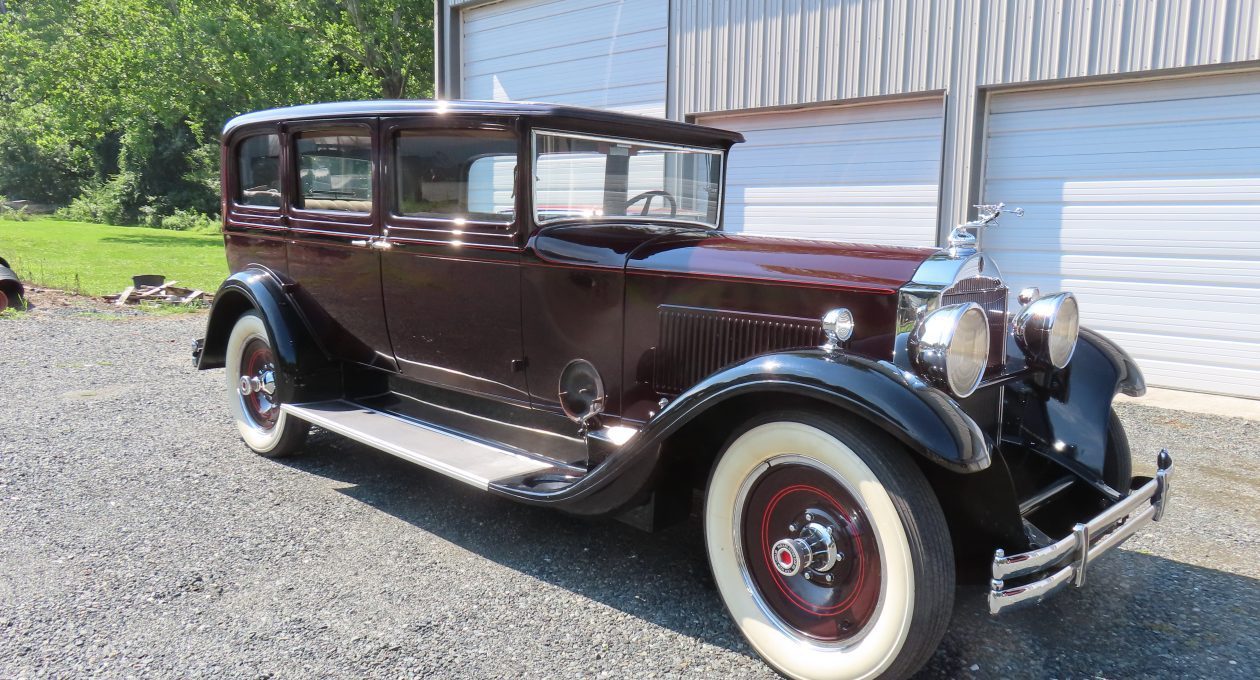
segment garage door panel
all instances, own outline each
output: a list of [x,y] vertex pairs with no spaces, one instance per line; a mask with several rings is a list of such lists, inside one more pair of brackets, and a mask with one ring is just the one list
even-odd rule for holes
[[[602,37],[539,49],[528,49],[538,44],[537,39],[531,39],[521,46],[522,51],[514,52],[496,44],[493,48],[483,48],[486,36],[479,36],[475,43],[464,51],[465,67],[463,74],[466,78],[498,74],[550,66],[559,63],[581,63],[590,60],[600,60],[600,66],[606,66],[609,55],[609,36]],[[623,34],[617,37],[617,54],[636,54],[646,51],[658,50],[666,46],[666,35],[660,29],[627,35]]]
[[1147,80],[1079,87],[1071,89],[1044,89],[1021,92],[1016,96],[994,97],[988,108],[992,114],[1017,112],[1038,113],[1069,110],[1075,107],[1092,108],[1114,104],[1152,101],[1152,85],[1162,89],[1155,99],[1172,104],[1186,100],[1220,99],[1234,95],[1256,94],[1254,73],[1238,73],[1171,79],[1164,81]]
[[[874,144],[893,143],[905,139],[937,139],[942,131],[939,117],[925,119],[917,118],[903,120],[835,125],[813,125],[806,127],[776,130],[760,130],[744,144],[748,149],[766,146],[781,147],[793,144],[804,145],[819,143],[857,143]],[[743,130],[748,133],[753,131]]]
[[1037,285],[1043,290],[1073,290],[1080,300],[1083,322],[1115,339],[1139,361],[1150,384],[1260,397],[1260,182],[1260,73],[994,95],[991,102],[984,166],[983,198],[1026,208],[1025,219],[1010,218],[984,233],[982,244],[995,258],[1012,287]]
[[[1048,248],[1044,251],[1014,253],[993,249],[986,249],[1000,264],[1004,271],[1015,271],[1027,276],[1050,276],[1080,278],[1096,278],[1107,281],[1126,280],[1141,284],[1161,283],[1175,280],[1189,284],[1204,284],[1235,287],[1239,290],[1250,291],[1252,295],[1260,294],[1260,286],[1237,286],[1239,282],[1260,280],[1260,260],[1192,258],[1176,259],[1160,258],[1156,252],[1146,257],[1126,256],[1118,246],[1115,254],[1061,254]],[[1215,291],[1223,296],[1226,291]]]
[[[1200,179],[1210,177],[1228,179],[1253,170],[1258,153],[1255,149],[1243,148],[1239,149],[1220,149],[1209,152],[1195,151],[1127,153],[1103,157],[1073,156],[1032,156],[998,158],[986,163],[986,173],[998,176],[1037,178],[1089,179],[1143,178],[1155,173],[1162,175],[1175,174],[1188,179]],[[1032,160],[1039,161],[1034,169],[1029,166]]]
[[781,112],[725,113],[706,117],[716,126],[747,132],[763,131],[777,133],[784,130],[784,116],[790,116],[792,122],[791,129],[816,127],[853,126],[869,123],[884,124],[897,121],[922,120],[940,120],[942,104],[938,98],[927,98],[918,100],[899,102],[894,105],[878,105],[845,107],[843,117],[838,116],[836,107],[819,107]]
[[843,171],[846,165],[851,164],[874,167],[907,161],[918,164],[922,169],[922,174],[939,176],[939,168],[933,173],[930,165],[939,158],[939,154],[931,154],[927,148],[929,141],[921,139],[878,143],[854,142],[829,143],[821,141],[812,145],[798,145],[772,146],[762,145],[739,148],[741,167],[777,167],[787,169],[794,166],[794,160],[808,166],[831,165],[833,170]]
[[461,13],[461,97],[468,99],[538,101],[608,109],[664,117],[668,52],[667,39],[668,13],[666,4],[652,0],[591,0],[583,1],[505,0],[499,3],[470,8]]
[[605,29],[614,24],[634,27],[638,22],[658,17],[667,10],[659,2],[628,2],[624,0],[533,0],[526,2],[515,0],[506,0],[498,3],[489,4],[466,11],[462,17],[462,23],[480,31],[507,30],[519,30],[519,26],[546,24],[548,27],[581,19],[590,22],[585,28],[592,34],[604,29],[604,33],[611,35],[611,30]]
[[1184,121],[1133,127],[1111,127],[1082,130],[1074,128],[1069,140],[1065,140],[1062,130],[1049,130],[1020,134],[1018,146],[999,147],[990,157],[995,159],[1011,156],[1095,156],[1106,153],[1127,153],[1213,150],[1227,148],[1260,148],[1260,140],[1248,140],[1252,125],[1249,120],[1242,119],[1225,123],[1206,122],[1201,125],[1188,127]]
[[865,210],[873,215],[877,215],[895,202],[923,205],[935,205],[937,194],[936,184],[926,184],[917,186],[902,184],[882,185],[817,186],[817,177],[807,186],[784,185],[775,187],[766,187],[762,184],[742,184],[728,185],[728,199],[744,200],[750,197],[760,204],[766,206],[815,206],[821,197],[829,204],[837,204]]
[[1019,179],[991,180],[986,183],[987,190],[998,196],[1019,190],[1025,205],[1045,203],[1056,204],[1067,203],[1073,208],[1092,211],[1097,204],[1130,203],[1140,207],[1154,207],[1160,204],[1167,204],[1174,208],[1191,204],[1210,208],[1212,204],[1248,208],[1260,200],[1260,178],[1232,177],[1224,181],[1214,178],[1179,178],[1175,180],[1107,179],[1068,181],[1057,179]]
[[995,138],[1009,133],[1022,135],[1032,132],[1057,132],[1072,131],[1080,135],[1082,126],[1088,126],[1089,130],[1151,130],[1164,125],[1182,123],[1201,123],[1209,130],[1247,119],[1260,109],[1260,92],[1251,94],[1212,98],[1212,102],[1206,103],[1202,100],[1162,101],[1104,106],[1083,106],[1044,112],[1003,113],[993,112],[988,129]]
[[940,100],[915,101],[751,114],[728,114],[702,117],[698,122],[743,133],[748,141],[733,148],[728,164],[725,225],[726,229],[791,237],[914,246],[933,246],[936,242],[942,138],[942,108]]
[[[589,68],[589,60],[579,57],[568,59],[553,54],[554,62],[542,66],[505,70],[484,76],[469,76],[465,78],[465,85],[473,90],[485,89],[485,83],[491,83],[491,87],[509,93],[515,91],[535,93],[535,97],[550,94],[570,94],[587,92],[593,95],[603,94],[595,91],[603,88],[610,78],[615,78],[618,90],[639,86],[656,86],[658,82],[651,70],[656,58],[650,49],[631,52],[624,52],[600,60],[600,68]],[[572,72],[568,77],[559,80],[551,78],[551,69],[566,68]]]

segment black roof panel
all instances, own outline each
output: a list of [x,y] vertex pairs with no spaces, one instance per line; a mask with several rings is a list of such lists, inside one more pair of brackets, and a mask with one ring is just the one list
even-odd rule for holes
[[658,118],[596,109],[546,103],[456,100],[367,100],[359,101],[322,103],[279,108],[247,113],[229,120],[223,130],[225,138],[236,129],[247,125],[284,122],[300,120],[348,117],[395,116],[452,113],[522,116],[547,119],[548,123],[563,125],[566,120],[581,124],[588,130],[594,124],[605,127],[605,134],[644,133],[651,130],[675,140],[689,140],[696,144],[732,143],[743,142],[743,136],[739,133]]

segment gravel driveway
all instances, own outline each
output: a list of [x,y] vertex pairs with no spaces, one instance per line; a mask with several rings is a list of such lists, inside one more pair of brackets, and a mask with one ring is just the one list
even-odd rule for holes
[[[705,564],[698,521],[652,536],[610,520],[585,520],[502,501],[331,435],[316,434],[306,456],[279,462],[252,455],[239,440],[222,404],[223,373],[191,370],[186,346],[203,331],[204,316],[135,319],[67,307],[0,323],[0,677],[76,676],[303,677],[775,677],[749,652],[722,609]],[[1140,536],[1090,570],[1088,587],[996,621],[988,617],[981,588],[960,588],[952,630],[922,677],[1260,678],[1260,507],[1260,423],[1126,405],[1120,410],[1144,473],[1161,443],[1174,450],[1180,470],[1172,507],[1159,531]]]

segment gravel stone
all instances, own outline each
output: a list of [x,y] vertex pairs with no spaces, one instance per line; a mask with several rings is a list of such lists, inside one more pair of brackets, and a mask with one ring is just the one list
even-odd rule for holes
[[[192,370],[187,345],[204,330],[205,315],[147,317],[61,305],[0,322],[0,621],[0,677],[242,677],[776,678],[754,655],[726,616],[708,572],[698,520],[652,536],[612,520],[576,518],[495,498],[328,433],[315,433],[304,456],[274,461],[255,456],[240,441],[224,407],[224,372]],[[1260,677],[1260,561],[1260,521],[1256,514],[1260,468],[1260,428],[1253,422],[1125,405],[1119,407],[1142,473],[1149,473],[1161,445],[1173,450],[1178,466],[1173,504],[1163,523],[1091,567],[1086,588],[998,619],[988,617],[982,586],[961,587],[949,634],[922,678]]]

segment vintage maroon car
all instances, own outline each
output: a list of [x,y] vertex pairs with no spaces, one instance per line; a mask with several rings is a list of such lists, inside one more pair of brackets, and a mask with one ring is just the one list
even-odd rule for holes
[[1133,478],[1128,442],[1110,404],[1117,393],[1142,394],[1143,377],[1128,356],[1111,341],[1079,327],[1075,297],[1024,290],[1011,300],[995,262],[977,250],[973,232],[996,216],[1001,206],[982,207],[979,220],[956,230],[947,249],[917,249],[751,236],[722,231],[724,160],[740,134],[676,122],[560,106],[477,102],[382,101],[306,106],[248,114],[230,121],[222,136],[224,231],[232,274],[216,296],[205,337],[193,345],[198,368],[226,368],[228,403],[246,444],[261,455],[299,452],[313,424],[502,496],[579,514],[615,514],[650,529],[687,518],[699,489],[708,554],[721,598],[752,647],[785,676],[810,678],[901,677],[915,672],[936,648],[950,619],[956,573],[992,578],[988,604],[994,613],[1083,582],[1089,563],[1162,514],[1172,467],[1167,452],[1159,453],[1157,478]]

